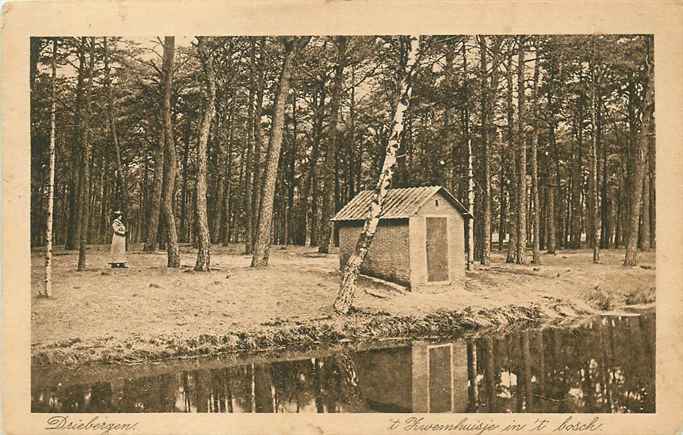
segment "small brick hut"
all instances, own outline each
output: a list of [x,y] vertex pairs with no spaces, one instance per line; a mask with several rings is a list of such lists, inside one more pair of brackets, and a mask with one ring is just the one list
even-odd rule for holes
[[[379,225],[361,269],[361,273],[397,283],[412,288],[428,284],[447,284],[465,275],[464,221],[471,216],[469,211],[443,187],[437,186],[388,189]],[[339,231],[340,269],[353,253],[366,218],[373,191],[367,190],[361,192],[340,210],[333,219]]]

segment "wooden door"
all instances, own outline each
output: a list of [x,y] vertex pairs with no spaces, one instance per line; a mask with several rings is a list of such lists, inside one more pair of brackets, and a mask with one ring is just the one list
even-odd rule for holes
[[435,413],[440,412],[448,412],[452,411],[452,376],[451,345],[442,345],[429,348],[429,412]]
[[427,280],[431,282],[445,281],[449,281],[448,256],[448,229],[446,217],[426,217],[426,245],[427,267]]

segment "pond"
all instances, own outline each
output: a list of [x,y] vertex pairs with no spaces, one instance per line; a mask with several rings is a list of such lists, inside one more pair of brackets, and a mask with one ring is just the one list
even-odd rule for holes
[[330,413],[339,412],[446,412],[463,413],[492,412],[603,413],[655,413],[655,314],[600,317],[587,321],[578,327],[564,328],[550,327],[443,342],[415,341],[382,343],[374,348],[327,349],[297,354],[237,357],[187,361],[179,365],[169,363],[138,366],[97,367],[48,375],[44,368],[32,369],[32,412],[223,412],[232,413],[255,412],[269,413],[276,412]]

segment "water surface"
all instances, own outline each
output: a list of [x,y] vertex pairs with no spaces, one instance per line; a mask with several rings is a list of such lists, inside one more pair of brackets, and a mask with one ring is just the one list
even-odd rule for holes
[[32,412],[266,412],[332,413],[337,412],[462,412],[637,413],[655,413],[655,315],[613,316],[597,318],[578,328],[549,328],[486,336],[443,343],[416,341],[359,351],[314,351],[296,356],[234,360],[195,361],[181,368],[163,365],[121,368],[117,371],[95,369],[82,376],[41,376],[41,368],[34,368],[32,376]]

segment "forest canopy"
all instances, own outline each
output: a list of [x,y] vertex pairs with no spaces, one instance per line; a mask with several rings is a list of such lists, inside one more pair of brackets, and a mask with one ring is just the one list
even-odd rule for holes
[[[403,36],[233,37],[138,39],[91,37],[30,38],[31,128],[31,246],[46,245],[52,105],[54,101],[54,243],[75,250],[82,244],[109,243],[113,210],[122,210],[130,244],[143,243],[146,251],[168,247],[170,267],[173,245],[192,242],[208,258],[210,244],[244,243],[245,253],[260,252],[267,264],[267,246],[258,246],[257,239],[269,238],[267,244],[316,246],[329,253],[335,238],[330,218],[361,190],[374,188],[383,165],[411,43]],[[525,263],[525,250],[555,252],[560,249],[626,247],[646,250],[655,246],[654,48],[651,35],[440,35],[420,37],[419,51],[411,78],[412,93],[405,112],[391,187],[443,185],[473,213],[473,258],[487,264],[491,248],[508,249],[508,261]]]

